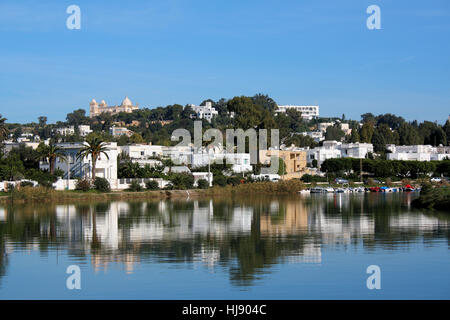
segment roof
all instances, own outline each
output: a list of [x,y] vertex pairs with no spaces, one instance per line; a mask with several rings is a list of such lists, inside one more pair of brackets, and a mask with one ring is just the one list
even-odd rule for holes
[[189,168],[186,166],[174,166],[170,167],[165,167],[163,171],[164,173],[168,173],[169,171],[169,170],[173,173],[189,173],[191,172]]

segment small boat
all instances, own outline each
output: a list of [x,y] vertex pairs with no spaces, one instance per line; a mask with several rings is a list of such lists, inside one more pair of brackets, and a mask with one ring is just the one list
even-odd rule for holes
[[370,187],[369,190],[371,192],[381,192],[381,188],[379,187]]
[[355,188],[354,187],[353,192],[362,193],[366,191],[364,187],[357,187],[359,188]]
[[321,187],[315,187],[310,189],[310,193],[327,193],[326,189]]
[[328,187],[326,189],[325,187],[326,193],[334,193],[335,192],[334,188]]
[[349,188],[336,188],[335,191],[335,193],[349,193],[351,192]]
[[310,194],[311,192],[311,190],[307,189],[302,190],[298,191],[298,193],[303,194]]
[[405,186],[404,189],[405,192],[411,192],[415,191],[415,188],[408,184],[408,185]]

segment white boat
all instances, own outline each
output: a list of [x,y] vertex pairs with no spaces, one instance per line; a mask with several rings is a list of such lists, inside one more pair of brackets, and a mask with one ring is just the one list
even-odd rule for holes
[[306,189],[298,191],[298,193],[303,194],[309,194],[312,192],[308,189]]
[[310,193],[327,193],[326,189],[321,187],[315,187],[310,189]]
[[350,193],[350,189],[348,188],[336,188],[335,191],[335,193]]

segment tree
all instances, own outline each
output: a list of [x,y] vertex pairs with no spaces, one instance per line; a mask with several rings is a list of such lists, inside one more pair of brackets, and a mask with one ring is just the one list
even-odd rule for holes
[[350,142],[355,143],[360,142],[360,140],[359,129],[357,125],[355,125],[352,127],[352,131],[350,137]]
[[325,140],[330,140],[341,141],[342,139],[345,135],[344,131],[342,131],[339,125],[333,125],[335,126],[330,126],[326,129]]
[[8,137],[8,132],[9,132],[7,128],[6,127],[5,122],[7,119],[2,117],[1,113],[0,115],[0,142],[4,140]]
[[384,124],[388,125],[391,129],[396,130],[401,126],[401,124],[405,122],[405,120],[401,117],[399,117],[389,113],[386,114],[377,116],[376,119],[377,126],[381,125],[379,124]]
[[419,125],[419,131],[424,138],[424,144],[426,144],[436,146],[441,145],[439,144],[446,145],[447,143],[447,139],[446,134],[442,128],[442,127],[438,125],[435,123],[429,121],[425,121]]
[[284,160],[281,158],[279,158],[279,165],[277,174],[281,176],[285,175],[287,173],[286,170],[286,166]]
[[209,182],[205,179],[200,179],[197,181],[197,185],[199,189],[207,189],[209,186]]
[[260,93],[258,94],[257,94],[251,98],[254,104],[255,104],[270,112],[271,112],[275,111],[278,107],[275,101],[267,95],[265,95]]
[[292,136],[284,140],[283,143],[288,146],[292,145],[292,144],[298,147],[303,148],[307,147],[312,148],[314,148],[318,146],[318,144],[314,139],[309,136],[308,136],[301,134],[293,134]]
[[73,113],[68,113],[66,117],[67,123],[70,125],[74,125],[72,126],[77,127],[80,125],[89,123],[89,119],[86,116],[86,111],[83,109],[79,109],[72,112]]
[[375,121],[375,116],[371,113],[366,113],[362,115],[361,114],[362,122],[365,123],[370,122],[374,123]]
[[360,133],[360,138],[361,142],[367,143],[371,143],[373,134],[374,134],[374,126],[373,122],[369,121],[367,122],[365,122],[362,127]]
[[374,151],[377,152],[385,152],[386,148],[386,144],[398,144],[399,140],[397,132],[391,130],[391,129],[387,124],[383,123],[379,125],[378,125],[376,129],[375,128],[374,133],[372,137],[372,143],[374,146]]
[[40,155],[40,159],[41,158],[45,160],[48,160],[51,174],[54,174],[55,170],[55,163],[57,158],[59,158],[63,161],[66,161],[66,156],[62,148],[51,143],[48,145],[43,144],[45,143],[41,143],[38,148],[38,151]]
[[46,126],[47,121],[47,117],[45,116],[41,116],[39,117],[38,118],[38,122],[40,127],[42,127]]
[[108,160],[110,158],[109,157],[106,151],[107,151],[106,143],[96,137],[91,138],[86,140],[87,145],[86,145],[82,148],[80,150],[77,154],[77,159],[81,158],[82,159],[86,158],[90,156],[91,156],[92,162],[92,172],[91,177],[94,181],[95,179],[95,173],[96,165],[97,161],[101,154],[105,155]]
[[443,128],[444,132],[446,133],[447,143],[448,144],[450,145],[450,120],[447,120]]
[[129,139],[130,142],[135,144],[144,143],[145,143],[145,141],[141,135],[137,133],[133,133]]
[[400,126],[397,131],[399,136],[399,144],[402,145],[416,145],[423,144],[423,139],[420,135],[417,129],[412,125],[408,123],[404,122]]
[[5,179],[10,181],[20,179],[24,177],[23,173],[25,169],[22,162],[20,160],[18,156],[19,155],[10,155],[2,162],[4,163],[0,165],[0,174],[1,180]]
[[157,190],[159,189],[159,185],[157,181],[155,180],[150,180],[146,182],[146,188],[149,190]]

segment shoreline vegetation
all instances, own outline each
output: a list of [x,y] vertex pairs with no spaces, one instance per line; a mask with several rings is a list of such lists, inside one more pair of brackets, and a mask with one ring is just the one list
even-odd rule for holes
[[16,189],[8,193],[0,193],[0,203],[9,202],[37,202],[72,201],[101,201],[120,200],[166,198],[191,198],[205,196],[218,196],[238,194],[242,195],[251,194],[296,194],[297,192],[306,188],[305,184],[298,180],[296,181],[262,182],[257,182],[237,185],[215,186],[211,188],[203,189],[167,190],[152,190],[132,191],[128,190],[103,192],[95,190],[83,191],[79,190],[69,191],[68,190],[60,191],[40,186],[36,187],[27,186]]
[[413,200],[411,204],[413,207],[421,209],[432,209],[450,212],[450,188],[444,187],[436,188],[429,184],[425,184],[422,188],[419,198]]

